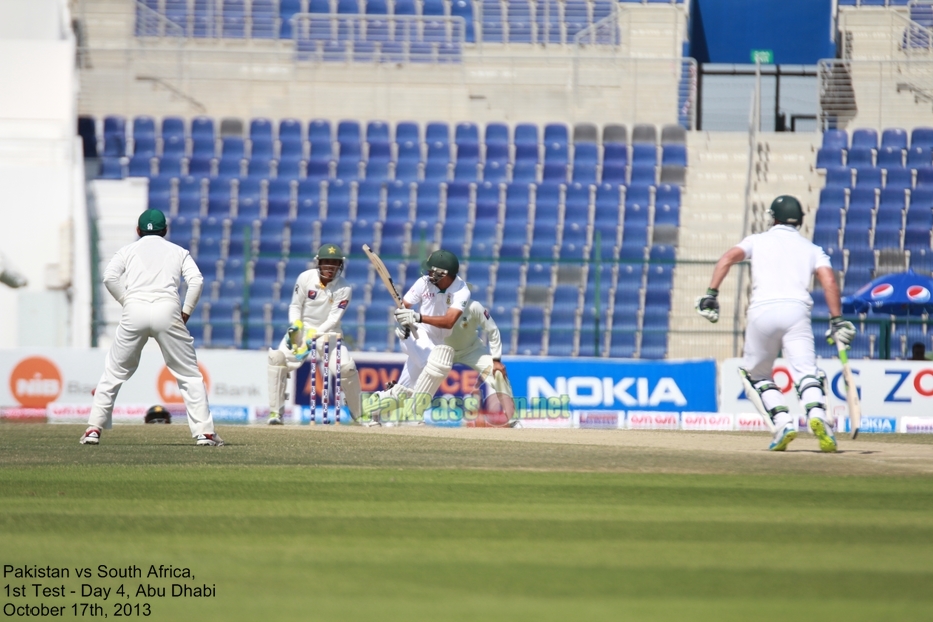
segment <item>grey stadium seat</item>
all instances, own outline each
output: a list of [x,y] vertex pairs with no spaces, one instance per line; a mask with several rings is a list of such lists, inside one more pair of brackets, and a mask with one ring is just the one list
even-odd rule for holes
[[686,130],[682,127],[678,125],[666,125],[662,127],[661,141],[662,145],[671,144],[685,144],[686,140]]
[[573,143],[598,143],[598,130],[595,124],[589,123],[579,123],[574,126],[573,135]]
[[610,143],[628,144],[628,136],[627,127],[622,124],[608,124],[603,127],[603,135],[602,140],[603,144]]
[[633,127],[632,136],[632,143],[644,143],[657,144],[657,129],[655,125],[651,124],[637,124]]
[[244,133],[244,128],[242,120],[237,118],[225,118],[221,120],[220,129],[220,138],[229,137],[242,137]]

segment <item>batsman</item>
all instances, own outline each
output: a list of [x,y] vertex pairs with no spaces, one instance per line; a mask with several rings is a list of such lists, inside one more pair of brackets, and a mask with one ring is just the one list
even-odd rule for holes
[[[270,410],[268,425],[282,425],[288,374],[302,366],[308,355],[310,342],[320,333],[341,332],[341,319],[349,305],[352,292],[350,284],[340,275],[346,261],[338,245],[326,244],[321,246],[316,255],[316,267],[303,272],[297,278],[288,312],[290,325],[288,331],[276,349],[270,349],[268,359],[268,386]],[[341,364],[340,379],[346,405],[353,419],[358,422],[361,409],[360,385],[356,366],[345,346],[341,345],[340,354]],[[337,356],[332,356],[330,364],[336,374],[335,363]],[[318,351],[322,350],[322,344],[318,342]]]
[[[398,402],[412,399],[414,421],[421,421],[424,411],[430,406],[432,397],[453,366],[455,350],[445,342],[470,304],[470,289],[459,275],[459,260],[454,253],[441,249],[432,253],[423,264],[423,276],[414,283],[403,298],[404,307],[396,310],[395,315],[398,325],[395,331],[401,342],[401,348],[409,356],[396,384],[391,388],[387,397]],[[380,408],[371,412],[368,423],[378,425]],[[412,331],[416,323],[419,332],[417,338]],[[419,311],[411,309],[417,304]]]
[[715,267],[706,295],[697,298],[696,311],[714,324],[719,318],[718,289],[733,264],[749,259],[751,264],[751,293],[744,344],[744,362],[740,372],[746,394],[774,431],[769,450],[784,451],[797,436],[797,425],[783,401],[783,395],[772,379],[773,363],[782,350],[811,430],[817,437],[822,452],[834,452],[837,448],[831,416],[827,413],[825,374],[817,368],[811,320],[812,299],[808,291],[811,279],[814,274],[824,290],[831,317],[826,337],[830,343],[838,342],[848,347],[856,335],[854,325],[841,317],[840,293],[829,258],[821,248],[813,244],[799,233],[804,213],[796,197],[785,195],[775,198],[768,210],[774,221],[769,231],[749,236],[722,255]]

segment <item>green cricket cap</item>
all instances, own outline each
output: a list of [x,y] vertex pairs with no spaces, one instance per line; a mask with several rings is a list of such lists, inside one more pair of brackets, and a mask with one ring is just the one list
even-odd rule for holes
[[138,227],[142,233],[166,230],[167,226],[166,219],[162,211],[155,209],[147,209],[139,216],[138,223]]

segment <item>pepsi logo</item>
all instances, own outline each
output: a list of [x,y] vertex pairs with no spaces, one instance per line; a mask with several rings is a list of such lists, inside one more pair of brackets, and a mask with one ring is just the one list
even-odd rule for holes
[[890,284],[881,284],[876,286],[872,289],[870,294],[872,299],[882,299],[890,297],[894,292],[894,287]]
[[914,285],[907,288],[907,297],[911,302],[924,303],[929,301],[931,297],[930,291],[925,287],[918,285]]

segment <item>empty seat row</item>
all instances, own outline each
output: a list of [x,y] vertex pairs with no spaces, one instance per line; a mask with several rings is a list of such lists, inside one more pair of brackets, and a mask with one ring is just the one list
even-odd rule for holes
[[[152,116],[137,116],[129,123],[124,117],[111,115],[104,118],[100,129],[93,117],[79,117],[79,133],[84,141],[85,157],[142,155],[207,156],[244,156],[316,158],[339,152],[340,146],[393,144],[393,151],[397,154],[403,145],[423,155],[428,145],[467,147],[480,146],[493,151],[492,159],[509,159],[504,147],[526,151],[537,145],[539,149],[551,145],[630,145],[628,127],[623,124],[606,124],[601,129],[593,123],[577,123],[571,127],[563,123],[549,123],[540,128],[537,124],[519,123],[512,128],[504,123],[493,122],[482,126],[468,122],[452,125],[442,122],[431,122],[424,125],[414,122],[399,122],[394,126],[384,121],[370,121],[364,125],[356,121],[344,120],[335,124],[323,119],[312,120],[306,125],[296,119],[282,119],[276,124],[267,118],[254,118],[247,125],[237,118],[223,118],[218,122],[209,117],[196,117],[189,122],[179,117],[165,117],[158,124]],[[669,146],[686,144],[686,131],[678,125],[664,125],[659,136],[657,125],[636,123],[631,132],[632,149],[644,149],[643,144]]]

